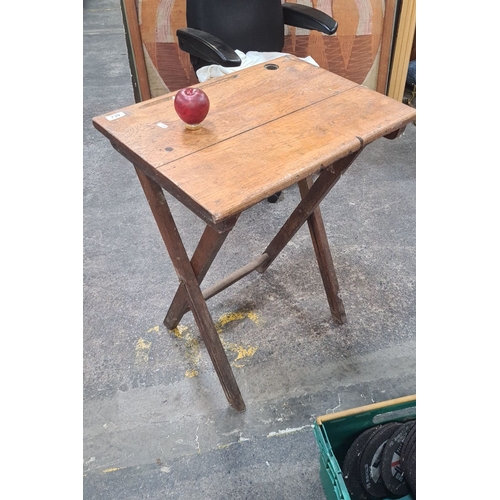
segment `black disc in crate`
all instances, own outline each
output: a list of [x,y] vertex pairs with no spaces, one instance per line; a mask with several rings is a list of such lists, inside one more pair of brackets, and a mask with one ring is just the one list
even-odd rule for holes
[[416,422],[406,437],[401,451],[400,457],[401,465],[403,472],[405,472],[406,462],[412,447],[415,446],[416,440]]
[[413,426],[405,438],[401,452],[401,462],[403,463],[406,452],[411,444],[413,443],[416,435],[416,420]]
[[382,426],[370,439],[366,445],[359,462],[361,483],[370,498],[386,498],[390,496],[390,492],[386,487],[382,479],[381,472],[381,468],[382,456],[384,449],[386,443],[399,428],[404,425],[400,422],[390,422]]
[[397,498],[403,497],[409,493],[409,487],[406,480],[401,462],[401,453],[406,437],[415,425],[415,421],[413,420],[403,424],[390,438],[386,444],[382,455],[381,472],[383,482],[389,492]]
[[404,464],[404,472],[406,479],[406,481],[412,494],[416,499],[416,439],[414,439],[412,445],[407,449]]
[[360,434],[353,442],[346,453],[342,466],[342,471],[345,484],[348,491],[353,500],[369,500],[369,497],[362,485],[359,473],[360,458],[366,445],[372,436],[379,431],[382,425],[378,425],[367,429]]

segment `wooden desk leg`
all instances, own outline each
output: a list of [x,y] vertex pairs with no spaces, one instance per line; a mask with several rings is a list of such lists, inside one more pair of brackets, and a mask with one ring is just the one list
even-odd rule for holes
[[216,372],[229,404],[240,412],[245,410],[245,405],[234,375],[200,289],[196,276],[185,249],[161,187],[136,167],[136,172],[140,181],[175,270],[181,283],[185,288],[188,302]]
[[[211,227],[207,226],[191,259],[191,264],[199,284],[202,282],[212,263],[230,231],[234,226],[238,218],[236,217],[232,220],[230,225],[226,224],[224,233],[220,233]],[[184,287],[180,285],[175,295],[170,307],[164,320],[164,325],[171,330],[177,327],[180,321],[189,308],[186,291]]]
[[[339,287],[333,262],[323,221],[319,207],[318,206],[307,220],[311,237],[317,260],[321,276],[332,316],[337,323],[344,324],[347,320],[343,303],[339,295]],[[302,199],[306,196],[313,183],[312,178],[308,177],[298,183],[300,192]]]

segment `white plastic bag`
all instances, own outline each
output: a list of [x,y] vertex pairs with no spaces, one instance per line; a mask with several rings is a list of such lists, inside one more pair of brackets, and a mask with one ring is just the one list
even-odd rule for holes
[[[248,51],[246,54],[236,49],[235,51],[242,61],[240,66],[236,67],[225,67],[218,65],[210,65],[200,68],[196,73],[199,82],[204,82],[212,78],[229,74],[234,72],[260,63],[269,61],[290,54],[277,52],[268,52]],[[305,58],[299,58],[315,66],[319,67],[312,57],[309,56]]]

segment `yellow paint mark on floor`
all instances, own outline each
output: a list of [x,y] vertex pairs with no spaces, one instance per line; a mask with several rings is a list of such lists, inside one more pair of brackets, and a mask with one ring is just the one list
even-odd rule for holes
[[[259,318],[257,314],[251,311],[237,311],[223,314],[215,324],[216,331],[221,335],[224,326],[231,322],[245,319],[249,319],[257,325],[260,323]],[[238,368],[242,368],[244,365],[236,362],[245,358],[252,357],[255,353],[258,347],[250,346],[246,347],[233,343],[226,342],[221,338],[222,343],[225,350],[228,350],[236,353],[237,357],[233,360],[232,365]]]
[[[185,372],[185,377],[192,378],[199,375],[198,368],[201,359],[200,342],[197,338],[193,338],[187,326],[179,324],[176,328],[171,330],[175,337],[185,340],[185,356],[190,366]],[[225,350],[236,353],[236,357],[232,362],[233,366],[240,368],[245,366],[237,361],[254,356],[258,348],[254,346],[245,346],[234,343],[227,342],[221,337],[222,344]],[[245,319],[249,319],[259,325],[259,319],[256,313],[249,311],[238,311],[223,314],[215,324],[216,331],[221,335],[224,326],[231,322]]]
[[185,356],[191,368],[186,371],[185,374],[186,377],[190,378],[198,376],[198,370],[196,369],[201,359],[201,354],[199,340],[192,337],[188,331],[185,336],[185,345],[186,349]]
[[112,468],[106,469],[102,471],[103,475],[105,473],[115,472],[115,471],[123,469],[125,467],[121,467],[117,468]]
[[200,345],[198,339],[193,339],[189,334],[186,336],[186,340],[185,344],[187,351],[185,354],[185,356],[191,364],[197,366],[201,359]]
[[148,333],[152,332],[156,332],[159,333],[159,326],[155,326],[151,328],[148,331]]
[[237,361],[245,358],[252,357],[255,353],[258,347],[250,346],[246,348],[240,345],[233,343],[229,343],[222,340],[223,347],[227,350],[237,353],[237,356],[232,363],[234,367],[241,368],[245,366],[241,363],[237,363]]
[[188,326],[178,325],[179,326],[170,331],[178,338],[183,338],[183,336],[184,332],[188,330]]
[[220,335],[224,326],[229,323],[237,320],[241,320],[247,318],[254,322],[257,325],[259,321],[257,314],[253,312],[249,311],[246,312],[240,311],[236,312],[232,312],[223,314],[215,324],[215,328]]
[[192,337],[188,327],[180,324],[175,328],[170,331],[178,338],[184,340],[185,350],[186,348],[184,355],[187,360],[190,367],[189,369],[185,371],[185,377],[190,378],[198,376],[198,370],[196,369],[201,359],[200,345],[198,339]]
[[246,349],[241,346],[235,346],[235,349],[238,354],[237,358],[233,361],[237,361],[244,358],[248,357],[252,357],[255,353],[257,349],[257,347],[250,346],[250,347]]
[[149,360],[149,351],[152,343],[145,340],[141,336],[138,340],[135,347],[136,358],[135,360],[136,364],[147,364]]

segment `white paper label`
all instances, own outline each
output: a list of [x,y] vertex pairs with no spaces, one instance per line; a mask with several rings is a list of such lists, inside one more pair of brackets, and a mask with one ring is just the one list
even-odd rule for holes
[[118,112],[112,115],[106,116],[106,118],[108,121],[112,121],[116,119],[120,118],[124,116],[126,116],[124,112]]

